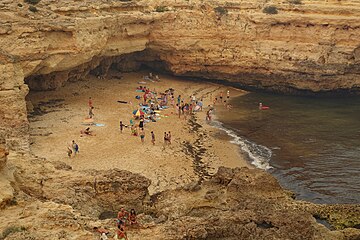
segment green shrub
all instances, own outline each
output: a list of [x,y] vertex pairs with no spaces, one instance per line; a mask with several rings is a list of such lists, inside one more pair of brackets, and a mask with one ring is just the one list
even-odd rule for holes
[[25,2],[31,4],[35,5],[41,1],[42,0],[24,0]]
[[215,8],[214,9],[215,13],[220,15],[223,16],[221,15],[226,15],[228,13],[227,9],[226,9],[223,7],[217,7]]
[[274,6],[268,6],[264,8],[263,11],[264,13],[269,14],[277,14],[278,12],[277,8]]
[[29,6],[29,10],[32,12],[37,12],[38,11],[36,7],[34,6]]
[[14,226],[13,226],[6,228],[2,233],[1,237],[0,235],[0,240],[4,239],[11,234],[18,232],[21,232],[26,230],[26,228],[22,226],[20,227]]
[[291,4],[298,4],[296,5],[302,4],[302,1],[300,0],[289,0],[287,1]]
[[155,10],[157,12],[162,12],[169,11],[169,9],[165,6],[157,6]]

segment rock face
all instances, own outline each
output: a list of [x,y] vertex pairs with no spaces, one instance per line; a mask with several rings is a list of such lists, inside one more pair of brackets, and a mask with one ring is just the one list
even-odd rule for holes
[[[196,239],[288,239],[345,240],[360,239],[360,230],[353,228],[360,223],[360,205],[349,206],[341,205],[319,205],[293,200],[288,193],[281,189],[275,178],[263,171],[256,169],[240,168],[232,169],[221,167],[213,177],[194,187],[186,187],[162,192],[149,198],[147,189],[150,184],[149,180],[137,174],[118,170],[100,172],[96,171],[73,171],[64,164],[52,163],[37,159],[29,160],[30,165],[20,159],[13,159],[12,163],[16,168],[15,178],[12,185],[15,189],[14,199],[0,210],[0,237],[10,239],[96,239],[92,227],[105,227],[111,231],[111,237],[115,231],[115,213],[120,207],[135,208],[138,213],[138,220],[142,227],[138,228],[128,228],[129,239],[138,239]],[[315,221],[315,217],[328,221],[335,228],[330,230]],[[109,219],[100,218],[100,212],[104,216]]]
[[9,203],[13,197],[13,190],[10,184],[10,182],[7,178],[7,171],[6,167],[7,161],[7,157],[9,153],[5,144],[5,140],[0,138],[0,209],[2,209],[5,205]]
[[2,171],[6,164],[8,152],[5,145],[5,141],[1,141],[0,139],[0,172]]
[[64,163],[59,171],[59,164],[54,165],[51,163],[37,159],[33,160],[28,160],[30,164],[19,165],[14,175],[19,189],[30,196],[45,201],[50,201],[71,206],[83,214],[94,217],[98,217],[102,212],[109,211],[117,212],[123,206],[129,208],[143,209],[143,204],[150,200],[148,190],[151,181],[140,175],[126,171],[117,169],[105,171],[71,171]]
[[[291,199],[271,175],[257,169],[238,168],[236,169],[220,168],[217,174],[213,176],[212,180],[203,182],[200,190],[195,192],[184,190],[171,191],[165,192],[158,196],[155,202],[156,216],[162,219],[168,219],[162,225],[165,235],[165,239],[282,239],[355,239],[360,237],[360,230],[350,229],[339,231],[332,231],[317,223],[314,217],[314,209],[318,208],[327,213],[326,219],[330,222],[334,216],[356,222],[360,221],[359,206],[351,206],[352,211],[346,211],[346,206],[331,206],[335,208],[341,208],[340,212],[333,212],[323,206],[302,202],[297,202]],[[339,226],[333,221],[334,225]]]
[[[27,132],[26,105],[24,99],[28,91],[24,78],[30,89],[37,90],[55,89],[68,81],[75,81],[84,77],[92,70],[96,68],[95,74],[105,74],[110,66],[123,70],[139,67],[141,62],[156,68],[164,68],[174,74],[181,76],[192,76],[204,78],[229,80],[238,86],[293,93],[302,92],[342,91],[358,93],[360,84],[360,46],[357,38],[360,34],[360,3],[356,1],[300,1],[296,4],[286,1],[274,0],[270,2],[261,0],[251,1],[246,0],[221,2],[217,1],[204,2],[196,1],[181,2],[173,1],[117,1],[113,0],[95,1],[63,1],[43,0],[29,10],[30,5],[18,0],[9,0],[0,4],[0,20],[2,27],[0,34],[1,47],[0,56],[0,67],[2,74],[0,81],[0,120],[9,145],[14,145],[12,149],[28,149]],[[277,7],[277,14],[267,14],[262,11],[270,5]],[[137,55],[132,59],[131,54]]]

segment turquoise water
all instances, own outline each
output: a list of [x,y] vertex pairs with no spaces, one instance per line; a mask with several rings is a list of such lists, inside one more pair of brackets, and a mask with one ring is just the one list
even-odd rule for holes
[[[249,156],[249,160],[258,167],[265,169],[277,177],[281,185],[297,194],[297,198],[319,203],[360,203],[360,98],[334,98],[295,97],[256,93],[250,93],[244,96],[232,99],[233,108],[231,111],[223,110],[218,116],[224,127],[237,135],[234,140]],[[258,102],[262,102],[264,106],[270,106],[269,110],[258,110]]]

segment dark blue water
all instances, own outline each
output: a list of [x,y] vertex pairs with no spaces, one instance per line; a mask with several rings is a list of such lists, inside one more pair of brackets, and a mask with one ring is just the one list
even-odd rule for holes
[[[277,177],[281,185],[297,194],[297,198],[319,203],[360,203],[360,98],[323,98],[283,96],[258,93],[251,93],[232,99],[233,109],[229,111],[224,110],[218,115],[220,120],[226,128],[233,130],[239,137],[235,141],[250,154],[249,160],[258,167],[265,169]],[[258,102],[271,108],[268,110],[258,110]]]

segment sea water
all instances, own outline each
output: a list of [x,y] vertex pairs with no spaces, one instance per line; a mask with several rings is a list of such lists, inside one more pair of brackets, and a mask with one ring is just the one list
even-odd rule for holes
[[[213,123],[228,133],[233,138],[232,142],[238,145],[252,164],[273,174],[279,181],[282,186],[296,193],[298,199],[307,200],[318,203],[360,203],[360,97],[342,98],[337,97],[325,98],[284,96],[259,93],[250,93],[230,100],[233,106],[232,110],[217,110],[217,116],[220,122]],[[258,105],[261,101],[264,106],[269,106],[269,110],[259,110]]]

